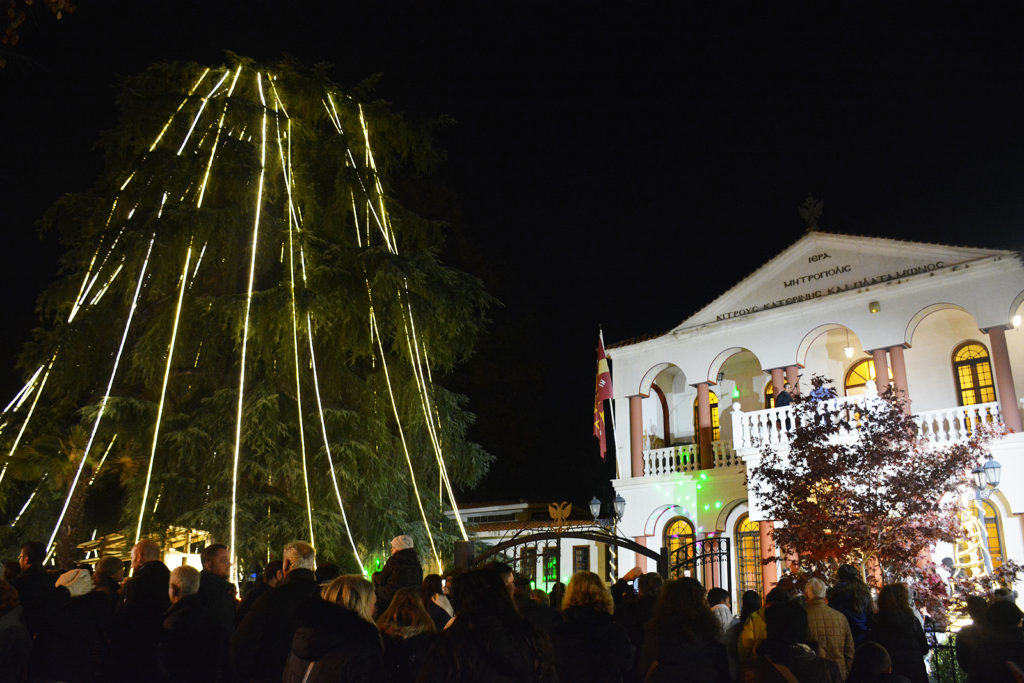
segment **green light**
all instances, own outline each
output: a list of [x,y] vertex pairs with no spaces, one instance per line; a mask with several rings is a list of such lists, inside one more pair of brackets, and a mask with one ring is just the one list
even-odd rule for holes
[[710,509],[710,504],[705,504],[704,506],[704,510],[707,511]]
[[702,485],[701,484],[697,484],[696,487],[697,490],[701,490],[702,489]]
[[716,509],[720,509],[722,506],[722,502],[720,501],[715,501],[715,505]]
[[732,397],[735,398],[739,398],[740,394],[739,390],[737,386],[734,386],[732,393]]
[[700,475],[700,479],[703,480],[707,480],[707,476],[706,473],[702,472]]

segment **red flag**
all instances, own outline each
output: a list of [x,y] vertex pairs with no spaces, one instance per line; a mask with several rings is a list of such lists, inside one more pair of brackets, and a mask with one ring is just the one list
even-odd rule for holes
[[598,362],[595,393],[594,416],[594,436],[598,439],[602,460],[606,457],[605,419],[603,401],[612,399],[612,380],[603,342],[603,335],[599,334]]

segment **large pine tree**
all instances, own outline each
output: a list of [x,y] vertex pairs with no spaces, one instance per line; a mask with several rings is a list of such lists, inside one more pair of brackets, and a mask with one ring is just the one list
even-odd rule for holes
[[53,537],[60,561],[71,561],[75,543],[119,527],[130,537],[160,533],[171,524],[206,530],[233,546],[241,564],[259,559],[291,538],[312,536],[321,556],[355,570],[399,531],[417,536],[425,558],[443,554],[461,530],[445,517],[454,490],[473,486],[486,470],[490,457],[464,437],[471,417],[462,398],[433,382],[473,350],[491,301],[476,278],[442,265],[438,258],[444,227],[406,211],[395,199],[388,178],[425,170],[435,158],[426,135],[380,102],[365,102],[331,84],[323,70],[306,71],[292,64],[263,67],[233,56],[227,66],[157,65],[124,84],[121,123],[103,139],[108,169],[91,192],[65,196],[45,215],[44,226],[58,230],[67,248],[60,278],[40,298],[41,325],[21,356],[27,389],[4,415],[0,495],[12,520],[32,492],[37,495],[8,538]]

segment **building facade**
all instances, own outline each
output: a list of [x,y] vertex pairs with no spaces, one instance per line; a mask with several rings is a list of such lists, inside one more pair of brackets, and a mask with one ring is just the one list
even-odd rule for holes
[[[841,401],[892,385],[906,396],[922,430],[934,443],[962,438],[966,419],[1002,422],[1010,433],[991,445],[992,455],[1003,465],[1001,485],[985,504],[985,524],[992,560],[1024,558],[1024,438],[1021,415],[1024,380],[1024,333],[1019,326],[1024,307],[1024,267],[1013,252],[905,242],[894,240],[811,232],[711,303],[665,334],[610,345],[616,419],[614,452],[620,477],[612,483],[628,504],[619,531],[645,547],[675,549],[706,537],[730,540],[729,582],[736,597],[747,589],[762,590],[778,578],[779,565],[762,565],[760,558],[776,556],[768,534],[772,526],[745,489],[746,470],[759,459],[759,445],[777,438],[790,410],[773,406],[786,381],[796,391],[809,389],[808,380],[815,374],[830,378]],[[645,557],[624,551],[618,564],[650,568]],[[938,548],[937,555],[954,556],[955,548]]]

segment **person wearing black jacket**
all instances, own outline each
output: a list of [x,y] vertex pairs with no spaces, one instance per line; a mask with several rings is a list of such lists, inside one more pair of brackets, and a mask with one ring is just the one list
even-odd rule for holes
[[45,547],[43,543],[31,540],[23,545],[19,557],[20,574],[11,581],[11,585],[17,590],[26,625],[32,638],[34,638],[49,625],[59,598],[53,580],[44,568]]
[[170,573],[169,590],[171,606],[164,614],[161,636],[158,649],[161,679],[170,682],[213,683],[226,679],[226,663],[227,638],[216,615],[206,608],[197,594],[201,584],[200,572],[189,566],[178,566]]
[[245,617],[238,625],[230,639],[231,662],[239,681],[280,681],[298,624],[297,612],[299,605],[309,598],[318,596],[320,589],[314,577],[315,552],[312,546],[302,541],[295,541],[285,546],[283,554],[283,569],[285,576],[281,583],[258,599]]
[[230,636],[235,627],[236,591],[235,586],[229,582],[231,563],[228,547],[223,544],[212,544],[203,549],[200,558],[204,569],[199,574],[200,580],[197,598],[217,619],[226,636]]
[[131,556],[132,575],[122,587],[122,600],[116,616],[113,638],[115,663],[111,671],[117,680],[131,681],[156,678],[156,645],[159,639],[164,612],[171,606],[168,594],[169,570],[160,559],[160,547],[154,539],[142,539],[132,547]]
[[552,625],[552,637],[559,679],[566,681],[624,681],[633,669],[635,649],[622,625],[612,618],[613,597],[598,575],[588,571],[578,571],[571,577],[563,601],[563,609]]
[[888,652],[892,661],[893,673],[905,676],[915,683],[928,683],[928,677],[923,659],[928,653],[927,641],[922,627],[911,607],[909,590],[905,584],[891,584],[883,587],[878,596],[878,611],[871,620],[870,639],[882,645]]
[[410,588],[417,591],[421,588],[423,576],[420,560],[414,548],[414,542],[411,536],[401,535],[391,540],[391,555],[386,562],[383,568],[374,578],[377,602],[376,607],[376,614],[380,615],[387,609],[398,590],[402,588]]

